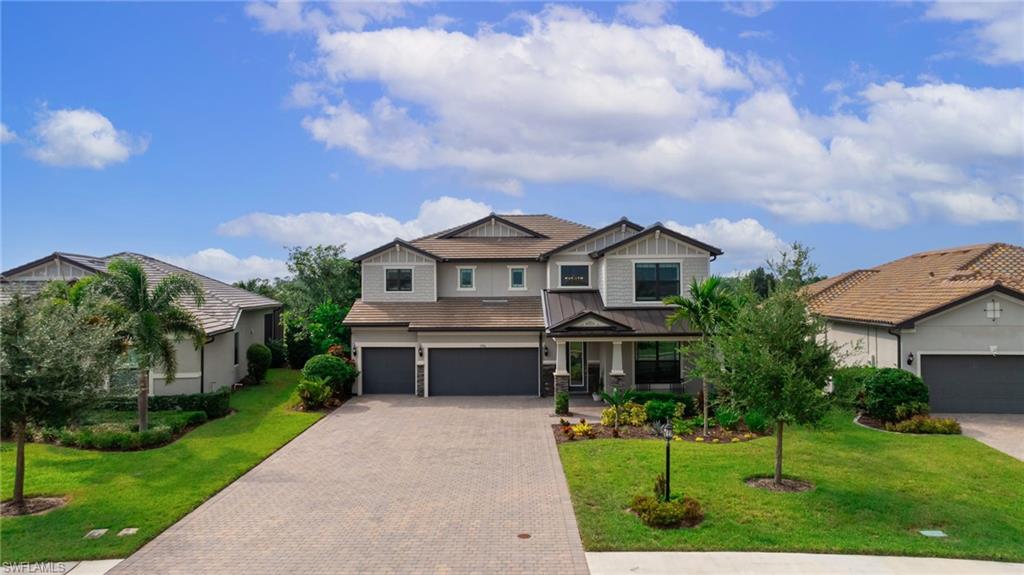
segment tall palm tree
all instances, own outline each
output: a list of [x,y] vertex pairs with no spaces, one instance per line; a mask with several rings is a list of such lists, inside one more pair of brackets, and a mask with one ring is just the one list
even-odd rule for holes
[[[737,308],[737,302],[723,284],[720,276],[712,276],[700,282],[695,277],[690,283],[687,296],[678,295],[665,298],[662,302],[678,308],[667,320],[669,327],[682,320],[688,321],[691,327],[700,330],[703,343],[706,345],[710,336],[717,332],[721,325],[733,315]],[[702,377],[703,415],[703,434],[708,435],[708,398],[707,377]]]
[[110,298],[109,313],[117,323],[119,335],[136,360],[138,369],[138,401],[139,431],[145,431],[148,426],[149,370],[155,366],[162,366],[168,382],[173,381],[176,373],[175,343],[189,337],[198,349],[205,343],[206,334],[195,316],[178,305],[179,298],[188,296],[198,305],[202,305],[204,300],[202,288],[198,281],[191,277],[179,274],[171,274],[163,278],[150,289],[146,272],[138,262],[128,259],[116,259],[108,265],[108,273],[104,274],[97,287],[104,294]]

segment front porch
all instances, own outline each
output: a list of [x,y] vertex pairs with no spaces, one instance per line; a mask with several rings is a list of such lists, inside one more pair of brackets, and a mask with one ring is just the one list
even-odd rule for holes
[[578,338],[564,337],[552,337],[554,352],[553,393],[567,392],[574,395],[589,395],[603,391],[610,392],[614,389],[632,389],[638,391],[658,391],[676,393],[697,393],[700,382],[687,377],[685,361],[679,349],[695,339],[691,336],[677,337],[659,338],[626,338],[616,339],[593,337]]

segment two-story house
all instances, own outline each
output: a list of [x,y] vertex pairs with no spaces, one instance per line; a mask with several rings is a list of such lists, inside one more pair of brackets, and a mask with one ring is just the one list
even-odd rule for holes
[[700,336],[682,322],[669,327],[666,320],[674,309],[662,304],[663,297],[683,293],[692,278],[708,278],[710,263],[723,251],[657,224],[645,227],[624,219],[598,229],[547,215],[491,215],[468,224],[410,241],[396,240],[353,259],[362,265],[362,297],[353,306],[344,323],[352,328],[352,352],[361,372],[356,392],[425,395],[549,395],[559,390],[586,394],[620,385],[640,389],[679,389],[687,382],[678,347]]

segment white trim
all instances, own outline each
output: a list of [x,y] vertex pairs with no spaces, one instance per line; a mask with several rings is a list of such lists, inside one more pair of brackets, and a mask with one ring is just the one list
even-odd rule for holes
[[[557,262],[557,280],[559,289],[591,289],[592,281],[592,262],[580,261],[569,261],[565,262]],[[562,285],[562,279],[561,268],[564,266],[587,266],[587,285],[583,286],[566,286]]]
[[[970,356],[991,356],[995,357],[1008,355],[1011,356],[1024,355],[1024,351],[1002,351],[998,350],[994,353],[991,351],[919,351],[915,352],[911,351],[915,354],[914,370],[914,374],[921,378],[921,369],[923,362],[923,356],[930,355]],[[898,358],[898,364],[902,370],[905,365],[906,355]]]
[[414,361],[413,386],[412,394],[415,395],[416,373],[416,368],[419,359],[415,356],[418,343],[414,342],[366,342],[354,346],[356,353],[356,360],[358,372],[356,386],[359,391],[355,394],[359,396],[363,395],[363,378],[362,362],[363,356],[362,349],[367,347],[374,348],[394,348],[407,347],[414,348],[414,358],[418,361]]
[[[476,266],[457,266],[456,289],[458,291],[476,291]],[[472,281],[472,285],[469,287],[462,287],[461,277],[461,271],[467,269],[471,271]]]
[[[195,372],[184,372],[175,374],[175,379],[180,379],[199,378],[202,376],[202,372],[197,371]],[[155,373],[151,371],[150,373],[151,379],[162,379],[167,380],[166,373]]]
[[[410,294],[415,293],[415,269],[413,265],[409,264],[384,264],[384,293],[401,294],[405,293]],[[390,269],[409,269],[411,276],[411,288],[409,291],[399,290],[387,290],[387,271]]]
[[[507,265],[508,273],[508,291],[528,291],[528,281],[527,279],[529,266],[521,264],[519,265]],[[520,287],[513,286],[512,277],[512,271],[515,269],[521,269],[523,272],[523,285]]]
[[632,296],[632,301],[633,305],[671,307],[665,305],[662,300],[646,301],[640,301],[636,299],[636,264],[641,263],[670,264],[678,264],[678,268],[679,276],[678,280],[680,293],[677,295],[683,295],[684,284],[683,283],[683,271],[684,269],[682,260],[668,259],[637,258],[639,259],[634,259],[630,267],[631,271],[631,282],[630,289]]

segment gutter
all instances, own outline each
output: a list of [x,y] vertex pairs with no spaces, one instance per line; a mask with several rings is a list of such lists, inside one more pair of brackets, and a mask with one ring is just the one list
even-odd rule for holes
[[897,354],[896,369],[902,369],[902,360],[903,362],[902,348],[901,333],[892,331],[896,328],[888,328],[887,331],[889,334],[895,336],[897,340]]

